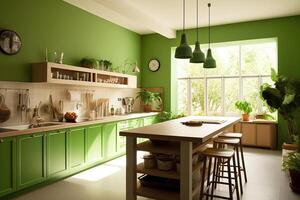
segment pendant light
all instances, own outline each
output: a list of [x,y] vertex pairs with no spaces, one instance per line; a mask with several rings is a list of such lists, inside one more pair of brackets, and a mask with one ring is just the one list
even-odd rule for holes
[[199,0],[195,0],[197,1],[197,21],[196,19],[197,23],[197,30],[196,28],[197,39],[195,43],[195,48],[193,52],[193,56],[190,60],[190,63],[204,63],[205,61],[205,56],[203,52],[202,52],[200,48],[199,37],[199,29],[198,20],[199,16],[198,7]]
[[210,41],[211,43],[210,38],[210,9],[211,5],[212,4],[208,3],[209,13],[208,18],[209,16],[209,25],[208,29],[209,35],[209,47],[207,53],[206,59],[203,67],[206,68],[216,68],[216,62],[212,55],[212,54],[210,46]]
[[192,50],[190,46],[188,45],[187,38],[185,32],[185,0],[183,0],[183,33],[181,35],[181,40],[180,44],[176,49],[175,54],[175,58],[181,59],[185,59],[192,58]]

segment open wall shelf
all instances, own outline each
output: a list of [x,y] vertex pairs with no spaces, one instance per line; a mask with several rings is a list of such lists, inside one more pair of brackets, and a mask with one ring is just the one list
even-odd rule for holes
[[61,84],[81,85],[96,86],[101,87],[124,88],[137,88],[137,77],[133,75],[129,75],[120,73],[111,72],[98,70],[62,64],[47,62],[43,62],[41,63],[36,63],[32,64],[32,82],[41,82]]

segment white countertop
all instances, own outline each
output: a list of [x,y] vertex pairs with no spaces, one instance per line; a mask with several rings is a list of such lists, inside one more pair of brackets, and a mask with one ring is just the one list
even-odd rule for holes
[[[54,122],[58,124],[56,125],[34,128],[22,130],[17,130],[0,132],[0,138],[10,137],[22,135],[37,133],[49,131],[53,131],[57,130],[70,128],[84,126],[88,125],[97,124],[107,123],[120,121],[133,119],[138,118],[154,116],[158,114],[157,112],[151,112],[147,113],[134,113],[123,115],[119,115],[104,117],[101,119],[95,120],[91,120],[74,123],[60,122]],[[0,127],[1,128],[7,129],[7,127]]]

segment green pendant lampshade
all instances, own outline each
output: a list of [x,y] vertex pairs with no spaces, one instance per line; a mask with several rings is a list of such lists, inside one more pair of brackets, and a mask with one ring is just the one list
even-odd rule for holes
[[192,57],[192,50],[190,46],[188,45],[187,40],[185,33],[184,32],[181,36],[181,40],[180,44],[176,49],[175,54],[175,58],[183,59],[187,59]]
[[198,9],[198,0],[197,1],[196,9],[197,19],[196,17],[197,25],[196,23],[197,27],[197,33],[196,31],[197,40],[195,44],[195,48],[193,52],[193,56],[190,60],[190,63],[204,63],[205,61],[205,56],[203,52],[201,51],[199,41],[199,34],[198,17],[199,14]]
[[208,28],[209,36],[209,47],[207,53],[206,59],[204,64],[203,67],[206,68],[216,68],[216,62],[212,55],[212,52],[210,46],[210,9],[211,5],[212,4],[208,3],[209,13],[209,24]]
[[181,40],[180,44],[176,49],[175,54],[175,58],[182,59],[187,59],[192,58],[192,50],[190,46],[188,45],[187,38],[185,32],[185,0],[183,0],[183,33],[181,35]]
[[207,52],[207,56],[205,62],[203,66],[205,68],[216,68],[216,62],[214,58],[212,57],[212,53],[210,47]]
[[205,56],[203,52],[201,51],[199,42],[197,41],[196,40],[195,48],[193,52],[193,57],[190,59],[190,63],[204,63],[205,61]]

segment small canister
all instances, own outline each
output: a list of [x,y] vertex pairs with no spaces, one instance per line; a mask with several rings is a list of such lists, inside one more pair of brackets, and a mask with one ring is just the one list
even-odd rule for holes
[[151,154],[147,154],[143,156],[144,162],[144,167],[148,169],[152,169],[156,167],[156,160],[154,155]]

